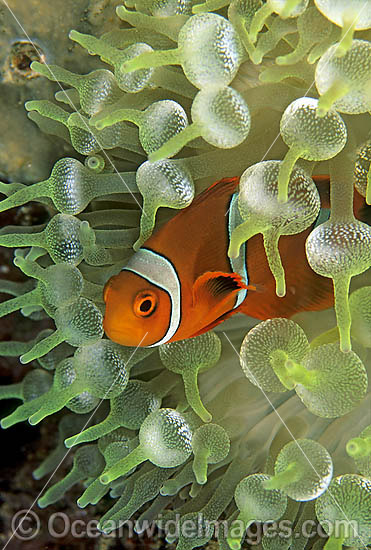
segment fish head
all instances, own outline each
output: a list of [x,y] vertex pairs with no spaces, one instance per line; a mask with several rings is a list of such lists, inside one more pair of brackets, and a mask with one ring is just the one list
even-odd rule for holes
[[125,346],[152,346],[161,341],[167,332],[171,316],[171,301],[168,293],[137,274],[129,271],[122,271],[121,273],[110,278],[104,289],[104,299],[106,306],[103,325],[106,334],[112,341]]

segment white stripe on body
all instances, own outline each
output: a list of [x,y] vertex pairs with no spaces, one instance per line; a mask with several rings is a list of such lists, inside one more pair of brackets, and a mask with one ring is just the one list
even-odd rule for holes
[[[246,266],[246,251],[247,245],[246,243],[240,247],[240,252],[237,258],[229,258],[232,271],[240,275],[245,285],[248,285],[248,276]],[[238,192],[232,195],[229,206],[228,223],[229,240],[234,229],[243,222],[238,209]],[[247,293],[247,289],[241,289],[237,294],[236,302],[233,309],[237,308],[242,303],[246,297]]]

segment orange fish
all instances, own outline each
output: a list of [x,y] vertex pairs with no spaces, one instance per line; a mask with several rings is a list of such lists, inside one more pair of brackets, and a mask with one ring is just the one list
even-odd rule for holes
[[[315,223],[303,232],[292,236],[282,236],[279,241],[279,249],[286,277],[286,297],[277,297],[275,282],[268,265],[261,234],[254,236],[243,245],[237,259],[230,259],[227,254],[231,232],[241,221],[237,204],[239,178],[224,179],[214,184],[198,196],[190,206],[181,211],[147,240],[144,244],[132,257],[120,273],[109,280],[104,289],[105,312],[104,329],[109,339],[126,346],[154,346],[199,335],[209,330],[235,313],[240,312],[261,320],[273,317],[289,317],[300,311],[326,309],[333,305],[332,280],[318,275],[309,268],[305,252],[305,241],[314,227],[329,217],[329,176],[314,176],[321,198],[321,211]],[[356,214],[365,203],[362,197],[355,191],[354,208]]]

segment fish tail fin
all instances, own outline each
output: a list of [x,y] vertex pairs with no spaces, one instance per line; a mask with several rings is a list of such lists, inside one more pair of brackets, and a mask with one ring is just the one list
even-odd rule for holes
[[[356,189],[354,189],[353,209],[355,217],[366,224],[371,225],[371,206],[367,204],[364,197],[360,195]],[[321,200],[321,208],[330,208],[330,175],[317,175],[312,177],[319,192]]]
[[[256,288],[257,292],[249,292],[244,301],[239,307],[238,311],[261,320],[277,316],[290,317],[296,313],[304,311],[317,311],[327,309],[333,306],[333,283],[331,278],[322,277],[314,272],[308,264],[305,252],[305,241],[312,230],[313,226],[297,236],[281,236],[279,243],[279,249],[285,273],[287,293],[285,297],[277,297],[275,290],[275,282],[268,265],[262,239],[260,235],[253,237],[249,242],[249,253],[255,260],[249,267],[250,281]],[[371,206],[367,205],[364,198],[355,189],[354,196],[354,217],[371,226]],[[322,208],[330,208],[330,195],[329,176],[323,175],[313,177],[320,194]]]
[[236,310],[251,317],[263,320],[275,317],[284,317],[289,318],[295,314],[304,311],[319,311],[332,307],[334,302],[332,280],[318,275],[306,264],[294,272],[286,271],[286,277],[287,291],[285,297],[277,297],[275,290],[275,283],[264,285],[259,292],[249,292],[243,303]]
[[360,195],[357,191],[355,191],[354,198],[354,213],[357,219],[371,226],[371,205],[366,204],[365,198]]

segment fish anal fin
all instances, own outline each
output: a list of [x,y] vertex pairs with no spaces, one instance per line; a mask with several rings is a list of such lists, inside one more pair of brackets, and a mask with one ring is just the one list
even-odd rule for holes
[[230,317],[239,311],[239,309],[232,309],[219,317],[212,322],[205,326],[201,329],[195,333],[191,335],[191,337],[195,337],[207,332],[223,322]]

